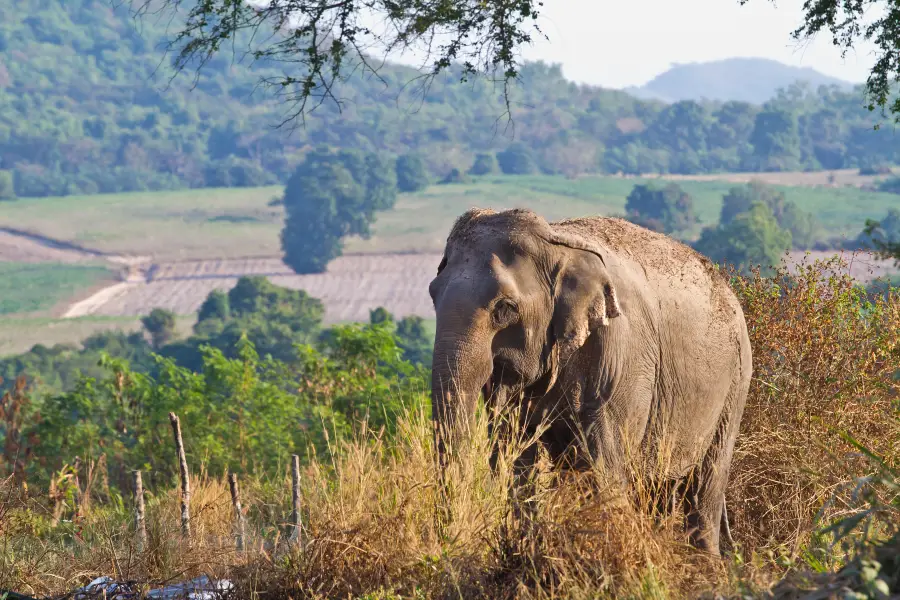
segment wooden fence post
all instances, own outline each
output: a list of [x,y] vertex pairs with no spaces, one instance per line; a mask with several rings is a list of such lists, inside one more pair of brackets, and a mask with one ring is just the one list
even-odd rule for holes
[[146,547],[147,539],[145,520],[145,509],[144,496],[141,471],[137,470],[133,472],[134,489],[135,519],[135,525],[137,540],[137,550],[139,553],[144,551]]
[[235,473],[229,473],[229,484],[235,516],[236,538],[236,548],[239,553],[244,550],[244,540],[245,530],[244,517],[242,511],[240,496],[237,477]]
[[181,499],[181,523],[183,538],[190,538],[190,512],[189,508],[191,495],[188,469],[181,432],[179,419],[174,413],[170,412],[169,416],[173,431],[179,463],[182,490]]
[[291,517],[292,531],[290,537],[290,541],[295,544],[300,545],[302,524],[301,519],[300,484],[300,467],[299,456],[295,454],[292,457],[292,512]]
[[80,457],[76,456],[73,465],[73,476],[74,492],[73,496],[74,508],[74,518],[77,519],[82,516],[82,492],[80,482],[79,472],[81,468],[82,461]]

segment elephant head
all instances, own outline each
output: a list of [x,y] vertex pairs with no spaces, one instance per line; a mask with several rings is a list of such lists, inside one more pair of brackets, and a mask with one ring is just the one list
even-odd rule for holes
[[437,322],[432,371],[433,418],[437,427],[439,456],[443,459],[449,442],[457,442],[471,424],[479,394],[483,392],[486,400],[513,390],[544,393],[555,385],[559,369],[582,347],[591,333],[606,326],[621,313],[615,285],[605,264],[603,250],[588,240],[554,228],[533,212],[520,209],[501,212],[472,209],[458,218],[448,238],[444,255],[429,289],[435,307]]

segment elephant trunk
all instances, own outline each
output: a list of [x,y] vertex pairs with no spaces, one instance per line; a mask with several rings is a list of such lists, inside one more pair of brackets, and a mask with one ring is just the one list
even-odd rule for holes
[[459,328],[444,326],[439,316],[432,366],[432,413],[435,429],[437,453],[442,467],[446,466],[448,457],[458,452],[461,446],[465,444],[474,424],[474,417],[478,397],[484,387],[489,387],[493,364],[490,340],[473,334],[472,327],[467,327],[461,334]]

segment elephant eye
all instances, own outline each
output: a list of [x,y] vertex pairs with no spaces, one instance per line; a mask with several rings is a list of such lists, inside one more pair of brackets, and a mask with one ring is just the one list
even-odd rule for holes
[[495,326],[501,329],[508,327],[516,323],[519,319],[518,309],[514,302],[507,299],[501,299],[495,303],[492,313],[492,319]]

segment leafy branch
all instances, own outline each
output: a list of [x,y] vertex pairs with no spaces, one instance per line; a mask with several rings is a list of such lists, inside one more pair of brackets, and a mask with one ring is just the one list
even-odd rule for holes
[[[807,41],[826,30],[832,35],[832,44],[840,49],[842,58],[862,41],[874,43],[876,60],[866,81],[865,88],[867,107],[870,111],[880,108],[883,115],[887,111],[893,114],[896,121],[900,121],[900,96],[892,97],[895,83],[900,82],[900,4],[894,0],[805,0],[803,6],[803,23],[792,32],[792,37],[798,41]],[[751,0],[740,0],[742,6]],[[877,18],[872,18],[874,14],[878,14]]]
[[178,27],[166,50],[175,54],[175,73],[190,69],[198,71],[227,46],[245,45],[244,54],[254,61],[287,65],[290,71],[264,80],[289,102],[293,110],[282,124],[304,116],[328,100],[341,107],[336,85],[358,72],[379,76],[380,63],[371,57],[380,55],[385,58],[412,50],[423,56],[422,69],[430,79],[458,64],[462,82],[479,75],[500,75],[504,84],[504,96],[509,106],[508,82],[518,77],[520,62],[517,50],[541,32],[537,22],[542,0],[313,0],[130,0],[136,17],[169,13]]

